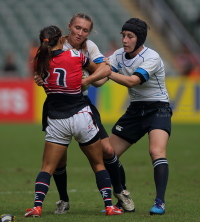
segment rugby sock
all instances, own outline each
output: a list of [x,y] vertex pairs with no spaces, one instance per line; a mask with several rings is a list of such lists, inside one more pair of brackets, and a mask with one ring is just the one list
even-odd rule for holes
[[125,191],[126,189],[126,181],[125,172],[122,164],[118,161],[118,165],[120,173],[121,183],[122,186]]
[[154,171],[154,179],[156,187],[156,198],[158,198],[164,202],[164,198],[165,192],[167,186],[168,178],[168,162],[166,158],[160,158],[153,161]]
[[121,183],[120,174],[118,166],[118,159],[116,154],[114,152],[114,154],[113,158],[109,159],[104,159],[104,163],[105,167],[108,172],[110,176],[111,182],[113,186],[114,192],[116,193],[120,193],[123,189]]
[[42,204],[47,193],[50,185],[50,179],[51,177],[49,173],[45,172],[40,172],[37,177],[36,179],[35,188],[35,192],[34,207],[41,206],[42,206]]
[[104,201],[105,207],[110,206],[112,206],[111,189],[111,182],[109,174],[106,170],[103,170],[96,173],[96,180],[97,186],[101,194]]
[[67,177],[66,166],[60,168],[57,168],[55,171],[53,175],[54,180],[56,184],[59,194],[60,198],[60,200],[62,200],[66,202],[69,202],[69,198],[67,192]]

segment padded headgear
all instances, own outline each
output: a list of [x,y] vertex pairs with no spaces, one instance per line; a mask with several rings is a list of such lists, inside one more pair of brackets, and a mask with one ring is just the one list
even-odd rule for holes
[[137,18],[132,18],[125,22],[125,23],[122,27],[122,32],[125,31],[130,31],[134,33],[137,37],[137,41],[136,45],[134,49],[131,53],[137,50],[140,46],[144,44],[145,40],[146,40],[147,34],[148,25],[143,21]]

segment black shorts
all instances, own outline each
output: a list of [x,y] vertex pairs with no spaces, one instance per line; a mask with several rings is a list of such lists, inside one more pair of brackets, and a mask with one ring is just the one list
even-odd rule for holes
[[126,112],[117,122],[114,126],[112,130],[112,133],[132,144],[135,143],[147,133],[154,129],[161,129],[167,132],[170,137],[171,129],[171,121],[172,111],[169,105],[169,103],[163,102],[132,102],[128,108]]
[[96,107],[93,105],[88,96],[84,96],[85,99],[89,105],[91,109],[94,116],[94,120],[95,120],[97,125],[99,129],[99,133],[100,139],[104,139],[108,137],[108,135],[101,121],[101,118],[99,113]]

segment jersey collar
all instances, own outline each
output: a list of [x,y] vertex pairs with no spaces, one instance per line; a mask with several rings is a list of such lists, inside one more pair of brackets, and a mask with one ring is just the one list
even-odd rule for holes
[[126,67],[130,67],[140,56],[141,58],[141,56],[148,48],[144,46],[142,47],[144,47],[142,51],[135,56],[134,58],[130,58],[129,56],[125,51],[123,54],[123,62]]
[[64,52],[63,50],[60,49],[52,51],[52,57],[59,55]]

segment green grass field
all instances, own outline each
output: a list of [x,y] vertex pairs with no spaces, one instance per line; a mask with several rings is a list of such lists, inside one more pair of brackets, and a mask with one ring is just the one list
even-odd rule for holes
[[[127,186],[135,203],[136,209],[136,213],[126,213],[121,216],[106,217],[101,211],[104,207],[102,199],[97,189],[95,181],[95,177],[86,158],[78,147],[77,143],[73,141],[68,150],[68,188],[70,199],[71,208],[66,215],[54,215],[55,206],[55,202],[59,200],[55,185],[52,178],[50,189],[43,205],[43,214],[41,218],[23,218],[26,208],[33,207],[34,193],[34,183],[37,175],[40,169],[44,143],[44,132],[41,131],[41,125],[27,125],[0,125],[0,132],[1,137],[0,142],[1,149],[0,154],[0,214],[11,214],[16,215],[17,221],[28,221],[49,222],[62,221],[95,222],[104,221],[127,222],[132,221],[137,222],[147,222],[160,221],[164,222],[183,221],[191,222],[200,221],[200,166],[199,159],[200,125],[173,125],[171,138],[170,138],[167,150],[167,157],[170,169],[169,176],[169,180],[166,195],[166,213],[161,216],[150,216],[149,211],[153,203],[155,196],[155,190],[153,178],[153,169],[148,152],[148,139],[147,135],[141,140],[130,148],[120,159],[126,171],[127,182]],[[107,125],[106,128],[109,133],[111,129],[111,125]],[[113,197],[113,204],[117,200]]]

